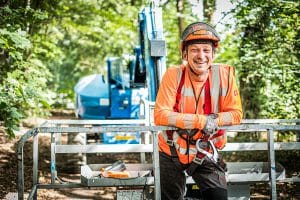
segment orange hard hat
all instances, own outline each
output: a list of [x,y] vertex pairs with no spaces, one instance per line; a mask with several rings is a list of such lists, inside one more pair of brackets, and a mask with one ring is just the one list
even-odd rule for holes
[[191,24],[186,27],[182,34],[180,45],[180,49],[182,54],[184,50],[186,45],[186,42],[194,40],[203,41],[211,41],[214,47],[216,48],[218,47],[218,43],[220,40],[220,38],[218,34],[214,28],[210,25],[206,23],[202,22],[196,22]]

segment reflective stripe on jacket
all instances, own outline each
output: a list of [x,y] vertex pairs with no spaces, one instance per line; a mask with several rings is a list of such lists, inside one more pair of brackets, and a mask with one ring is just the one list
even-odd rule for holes
[[[206,118],[203,107],[204,103],[204,97],[205,91],[203,83],[192,81],[189,77],[189,67],[182,65],[179,67],[169,67],[164,75],[157,95],[154,113],[154,120],[156,125],[175,126],[182,129],[197,129],[202,130],[206,122]],[[234,68],[227,65],[218,64],[212,66],[209,70],[209,77],[211,100],[211,111],[218,114],[218,126],[239,124],[242,117],[242,109],[240,97],[234,74]],[[175,132],[173,133],[173,143],[175,146],[180,162],[184,164],[190,163],[194,159],[196,152],[195,144],[189,144]],[[181,91],[181,98],[179,104],[179,112],[174,112],[173,107],[175,103],[177,90],[181,77],[183,68],[186,68],[184,84]],[[159,134],[159,149],[171,156],[170,147],[166,142],[168,138],[165,132]],[[226,135],[220,135],[214,139],[215,146],[220,149],[222,149],[226,143]],[[193,140],[199,139],[202,135],[201,131],[193,136]],[[194,92],[198,86],[199,100],[198,96],[195,98]],[[195,105],[198,100],[198,106]]]

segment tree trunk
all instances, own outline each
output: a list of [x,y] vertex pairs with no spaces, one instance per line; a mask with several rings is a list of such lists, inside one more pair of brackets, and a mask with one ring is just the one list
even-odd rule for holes
[[214,23],[213,20],[213,15],[216,9],[216,0],[203,0],[203,9],[204,21],[207,21],[208,23],[212,24]]
[[184,24],[184,20],[182,16],[184,8],[184,1],[182,0],[177,0],[176,6],[177,12],[178,13],[179,13],[178,19],[178,23],[179,37],[181,37],[181,33],[183,32]]

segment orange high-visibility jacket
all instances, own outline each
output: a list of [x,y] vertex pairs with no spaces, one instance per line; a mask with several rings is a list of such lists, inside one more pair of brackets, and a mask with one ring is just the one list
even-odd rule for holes
[[[180,67],[172,67],[168,68],[162,79],[156,99],[154,114],[154,121],[156,125],[175,126],[182,129],[197,129],[201,130],[204,128],[206,121],[206,117],[203,110],[205,100],[204,96],[205,92],[204,82],[197,82],[194,80],[190,80],[189,71],[189,67],[185,65],[181,65]],[[211,112],[218,114],[218,126],[239,124],[243,116],[239,91],[235,81],[234,68],[231,66],[220,64],[214,64],[209,70],[209,77],[211,101]],[[191,163],[197,153],[197,151],[194,144],[189,144],[189,147],[186,146],[187,142],[178,135],[176,131],[173,134],[173,143],[175,146],[180,162],[184,164]],[[185,77],[183,86],[181,92],[181,98],[179,104],[179,112],[172,111],[175,104],[178,85],[181,79],[182,71],[185,67]],[[169,155],[171,155],[170,147],[167,143],[168,138],[165,131],[159,134],[159,145],[160,151],[164,152]],[[222,149],[226,143],[226,134],[214,138],[214,144],[218,149]],[[200,130],[196,135],[193,136],[193,140],[197,140],[203,136]],[[195,105],[197,101],[199,105]]]

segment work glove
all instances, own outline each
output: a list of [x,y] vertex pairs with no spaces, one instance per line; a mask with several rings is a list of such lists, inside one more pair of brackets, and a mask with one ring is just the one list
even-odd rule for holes
[[203,129],[202,130],[202,131],[205,135],[209,135],[210,137],[217,133],[218,129],[217,119],[218,115],[216,114],[211,114],[206,116],[206,123]]

